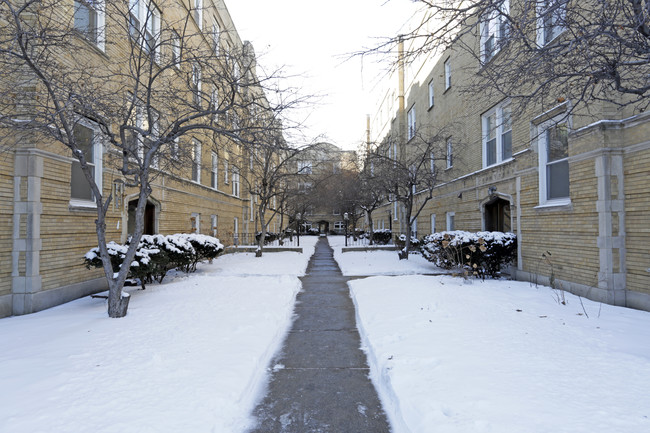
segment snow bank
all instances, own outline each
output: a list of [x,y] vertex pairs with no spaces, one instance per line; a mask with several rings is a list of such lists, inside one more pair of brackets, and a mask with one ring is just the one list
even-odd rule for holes
[[396,433],[457,432],[539,433],[558,432],[615,432],[638,433],[650,431],[650,336],[650,313],[599,304],[583,299],[584,311],[579,298],[566,293],[567,305],[559,305],[551,288],[501,280],[463,284],[463,280],[449,277],[403,276],[399,277],[374,277],[350,282],[352,296],[357,307],[357,321],[369,359],[372,377]]

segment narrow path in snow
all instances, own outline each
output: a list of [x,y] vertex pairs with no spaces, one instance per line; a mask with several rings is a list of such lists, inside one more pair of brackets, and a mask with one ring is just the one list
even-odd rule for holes
[[258,422],[252,433],[356,432],[381,433],[391,431],[376,392],[368,376],[369,370],[365,355],[360,348],[360,338],[356,327],[354,306],[350,297],[346,281],[333,258],[333,252],[325,237],[319,240],[309,263],[306,276],[302,278],[303,290],[298,294],[295,310],[295,320],[281,351],[272,363],[272,372],[267,394],[253,413]]

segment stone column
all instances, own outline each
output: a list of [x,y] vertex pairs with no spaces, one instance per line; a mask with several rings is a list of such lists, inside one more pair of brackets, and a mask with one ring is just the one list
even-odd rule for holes
[[13,225],[12,276],[12,294],[13,314],[17,315],[30,313],[34,311],[32,303],[34,293],[39,292],[42,288],[40,272],[40,253],[42,246],[40,235],[40,218],[42,213],[41,190],[41,181],[43,177],[43,157],[27,150],[16,150],[14,173],[14,202]]
[[607,293],[607,303],[622,306],[626,306],[626,250],[624,177],[622,152],[608,152],[595,158],[595,169],[597,180],[598,199],[596,203],[599,223],[599,232],[597,243],[599,250],[600,271],[598,273],[598,287]]

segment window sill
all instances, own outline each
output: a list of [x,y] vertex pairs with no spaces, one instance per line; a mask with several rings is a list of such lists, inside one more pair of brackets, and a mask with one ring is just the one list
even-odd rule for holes
[[570,197],[565,199],[560,199],[550,200],[533,208],[537,211],[543,212],[546,211],[572,211],[573,209],[572,203]]
[[85,200],[71,199],[69,202],[69,210],[74,211],[94,211],[97,207],[96,202],[92,201]]

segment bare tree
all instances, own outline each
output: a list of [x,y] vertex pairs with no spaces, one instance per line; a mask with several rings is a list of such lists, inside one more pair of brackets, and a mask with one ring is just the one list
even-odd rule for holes
[[49,142],[55,151],[67,150],[75,160],[73,167],[89,184],[88,198],[96,204],[96,230],[104,271],[109,287],[108,315],[112,318],[126,315],[128,300],[121,292],[130,267],[124,266],[114,275],[106,245],[106,216],[114,196],[96,179],[90,146],[99,142],[105,148],[103,166],[119,173],[127,186],[138,191],[135,225],[124,263],[132,263],[143,231],[143,216],[152,181],[160,172],[180,170],[190,162],[194,172],[201,169],[196,145],[186,138],[191,134],[203,134],[212,137],[214,147],[229,142],[247,145],[246,137],[261,130],[276,130],[276,126],[263,122],[244,124],[238,120],[262,111],[274,113],[264,118],[275,118],[282,107],[269,107],[259,89],[265,85],[255,74],[254,54],[249,46],[227,48],[220,45],[218,33],[206,44],[205,32],[196,32],[191,16],[197,12],[176,1],[160,2],[167,13],[163,16],[154,4],[116,0],[89,3],[63,0],[0,0],[0,133],[3,149],[12,148],[22,142]]
[[462,83],[468,92],[508,97],[523,107],[531,101],[544,107],[568,100],[574,108],[593,101],[606,101],[621,106],[637,104],[640,111],[647,109],[650,102],[650,0],[448,0],[442,1],[414,0],[422,4],[425,13],[423,19],[412,31],[389,40],[373,51],[384,52],[400,42],[405,43],[404,61],[408,63],[420,56],[427,56],[453,46],[475,58],[481,69],[471,83]]
[[399,146],[393,137],[387,137],[384,143],[368,153],[366,160],[366,166],[371,166],[374,174],[372,189],[379,188],[387,197],[388,202],[396,202],[400,204],[403,212],[402,219],[405,226],[406,235],[405,248],[399,252],[400,259],[408,259],[411,244],[412,228],[413,224],[428,201],[432,199],[434,189],[438,180],[438,170],[436,170],[436,160],[446,160],[445,140],[445,133],[441,130],[438,134],[426,135],[417,133],[405,144]]

